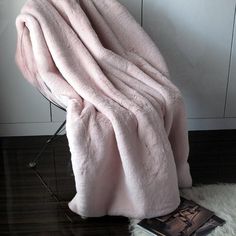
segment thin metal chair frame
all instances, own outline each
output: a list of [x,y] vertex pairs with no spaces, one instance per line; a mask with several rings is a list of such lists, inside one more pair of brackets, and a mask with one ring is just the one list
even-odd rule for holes
[[[64,213],[64,215],[69,221],[69,222],[73,223],[73,221],[71,217],[66,213],[62,205],[60,200],[56,194],[55,194],[51,188],[47,183],[43,177],[39,172],[37,169],[37,166],[42,156],[42,155],[48,146],[50,144],[57,139],[59,135],[65,126],[66,122],[66,120],[65,120],[56,131],[53,135],[48,138],[39,151],[34,159],[28,163],[28,168],[29,168],[34,171],[34,172],[38,178],[41,183],[45,188],[50,195],[58,204],[60,208]],[[65,109],[50,101],[42,94],[47,100],[59,108],[65,111]]]

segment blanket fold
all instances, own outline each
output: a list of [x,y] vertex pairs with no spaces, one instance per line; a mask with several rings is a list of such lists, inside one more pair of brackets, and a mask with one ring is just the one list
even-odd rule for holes
[[28,0],[16,20],[18,36],[16,55],[16,61],[25,78],[45,96],[53,102],[67,110],[67,117],[66,130],[71,154],[71,158],[76,187],[76,196],[68,203],[71,210],[83,216],[90,217],[109,215],[120,215],[137,218],[147,218],[167,214],[176,209],[180,202],[178,187],[191,187],[191,178],[187,161],[189,149],[188,144],[184,103],[180,92],[168,78],[169,74],[166,64],[157,47],[141,27],[130,14],[125,7],[115,0]]

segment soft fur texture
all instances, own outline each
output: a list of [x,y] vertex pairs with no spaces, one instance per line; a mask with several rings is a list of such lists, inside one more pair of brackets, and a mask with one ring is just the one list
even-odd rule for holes
[[151,217],[169,213],[177,207],[180,201],[178,187],[192,186],[187,159],[189,150],[185,120],[185,114],[183,102],[180,92],[169,80],[166,65],[159,51],[153,42],[123,6],[114,0],[28,0],[16,21],[18,36],[18,43],[16,57],[17,62],[26,79],[39,89],[48,99],[67,109],[67,135],[69,143],[77,193],[69,204],[71,210],[83,216],[121,215],[140,218]]
[[[181,191],[181,195],[188,199],[190,199],[207,208],[215,212],[216,215],[226,220],[226,224],[222,227],[218,227],[208,235],[211,236],[236,236],[236,184],[217,184],[215,185],[205,185],[191,188]],[[134,226],[140,221],[132,219],[130,225],[132,232],[132,236],[146,236],[150,235]]]

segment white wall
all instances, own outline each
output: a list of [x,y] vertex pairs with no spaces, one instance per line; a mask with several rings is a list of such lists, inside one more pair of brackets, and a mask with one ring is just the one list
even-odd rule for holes
[[[204,129],[236,129],[236,109],[235,105],[236,97],[236,72],[235,68],[236,58],[236,50],[232,50],[232,39],[234,27],[235,6],[236,0],[230,0],[226,1],[222,0],[180,0],[176,1],[168,0],[143,0],[143,27],[155,41],[167,62],[173,82],[180,88],[185,98],[188,116],[189,128],[193,130]],[[230,64],[231,58],[232,54],[232,63]],[[236,47],[234,42],[233,47]]]
[[[216,129],[236,129],[236,108],[235,103],[236,95],[236,44],[234,34],[234,17],[236,0],[213,0],[181,0],[177,1],[165,0],[119,0],[129,9],[136,19],[144,28],[157,44],[165,58],[169,67],[172,81],[179,87],[185,97],[188,115],[189,130]],[[15,19],[26,0],[0,0],[0,136],[31,135],[45,135],[53,133],[65,118],[66,113],[51,105],[30,85],[25,81],[15,64],[14,58],[16,43]]]

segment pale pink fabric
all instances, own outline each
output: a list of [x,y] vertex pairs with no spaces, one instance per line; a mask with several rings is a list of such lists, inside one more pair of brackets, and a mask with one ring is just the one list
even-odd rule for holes
[[167,67],[158,49],[150,38],[122,5],[114,0],[28,0],[16,21],[18,36],[18,40],[16,56],[17,63],[25,77],[46,96],[54,102],[67,109],[67,122],[66,126],[77,193],[69,204],[71,210],[83,216],[90,217],[106,215],[121,215],[138,218],[148,218],[169,213],[179,205],[179,192],[178,187],[186,187],[191,186],[191,179],[188,162],[188,144],[185,113],[182,97],[178,89],[169,81]]

